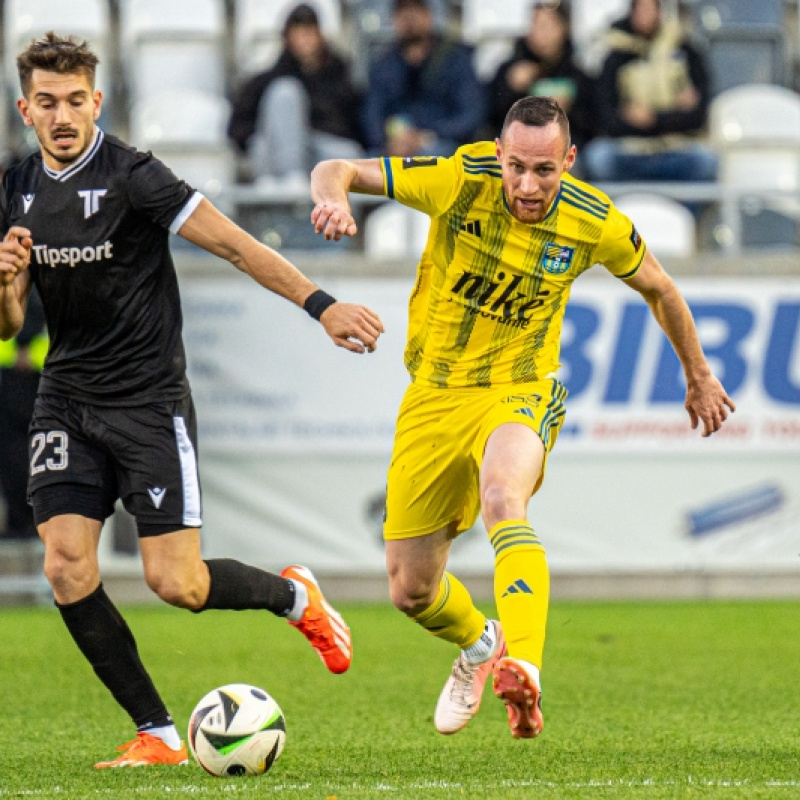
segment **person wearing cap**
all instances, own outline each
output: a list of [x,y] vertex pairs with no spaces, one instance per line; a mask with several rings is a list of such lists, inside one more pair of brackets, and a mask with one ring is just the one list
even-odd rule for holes
[[392,22],[396,38],[387,51],[371,64],[364,104],[364,136],[370,152],[403,157],[426,155],[451,155],[458,146],[468,141],[485,120],[485,100],[484,91],[473,68],[471,50],[465,45],[442,36],[436,31],[432,12],[427,0],[394,0]]
[[283,48],[277,60],[270,69],[254,76],[244,83],[235,98],[228,126],[228,135],[241,155],[248,159],[252,178],[306,179],[310,169],[320,160],[333,157],[361,158],[359,111],[361,99],[351,80],[349,65],[331,46],[322,33],[317,12],[310,4],[302,3],[292,8],[285,21],[282,34]]

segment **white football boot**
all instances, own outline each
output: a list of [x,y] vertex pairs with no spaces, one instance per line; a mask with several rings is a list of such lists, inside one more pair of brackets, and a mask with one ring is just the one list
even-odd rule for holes
[[434,721],[437,731],[447,735],[456,733],[464,728],[479,710],[485,685],[497,661],[506,655],[507,650],[500,622],[492,620],[495,631],[495,649],[486,661],[476,664],[469,663],[462,652],[455,661],[452,671],[439,697],[434,716]]

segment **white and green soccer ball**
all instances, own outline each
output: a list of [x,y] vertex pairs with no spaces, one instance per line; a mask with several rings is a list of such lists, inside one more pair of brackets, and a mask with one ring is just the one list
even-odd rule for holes
[[192,712],[188,729],[188,740],[193,756],[206,771],[216,776],[259,775],[268,771],[282,752],[285,742],[285,722],[283,712],[275,700],[263,689],[246,684],[230,684],[213,689],[199,701]]

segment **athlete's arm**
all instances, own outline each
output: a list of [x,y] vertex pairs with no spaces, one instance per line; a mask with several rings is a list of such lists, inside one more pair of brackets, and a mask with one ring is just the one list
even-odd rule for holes
[[348,192],[352,191],[365,194],[380,195],[384,194],[384,178],[378,158],[359,160],[329,160],[318,163],[311,172],[311,196],[315,206],[311,214],[311,221],[317,234],[322,233],[327,240],[340,240],[344,235],[353,236],[357,233],[357,227],[351,212],[348,196]]
[[0,339],[7,340],[17,335],[22,327],[24,319],[30,287],[30,275],[28,271],[32,241],[29,230],[19,227],[11,227],[0,245]]
[[655,318],[669,339],[683,367],[687,384],[687,391],[685,405],[693,429],[697,428],[699,421],[703,422],[703,436],[708,436],[721,428],[728,415],[728,409],[735,412],[735,405],[727,395],[719,380],[712,374],[701,347],[691,313],[685,300],[674,283],[648,249],[638,272],[625,282],[640,293],[649,306]]
[[[208,251],[228,261],[240,270],[251,276],[260,285],[302,307],[306,299],[319,288],[277,252],[259,242],[218,210],[205,197],[180,228],[179,235]],[[361,353],[375,349],[377,339],[384,329],[378,314],[361,305],[335,302],[322,313],[319,320],[328,334],[337,345],[354,352]]]

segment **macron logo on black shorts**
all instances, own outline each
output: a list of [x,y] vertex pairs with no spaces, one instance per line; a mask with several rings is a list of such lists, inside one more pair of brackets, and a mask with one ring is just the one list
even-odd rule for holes
[[54,268],[60,264],[68,265],[73,268],[80,263],[89,263],[97,261],[112,259],[112,243],[108,240],[101,245],[82,247],[74,247],[52,248],[46,245],[34,245],[32,249],[38,265],[48,265]]

